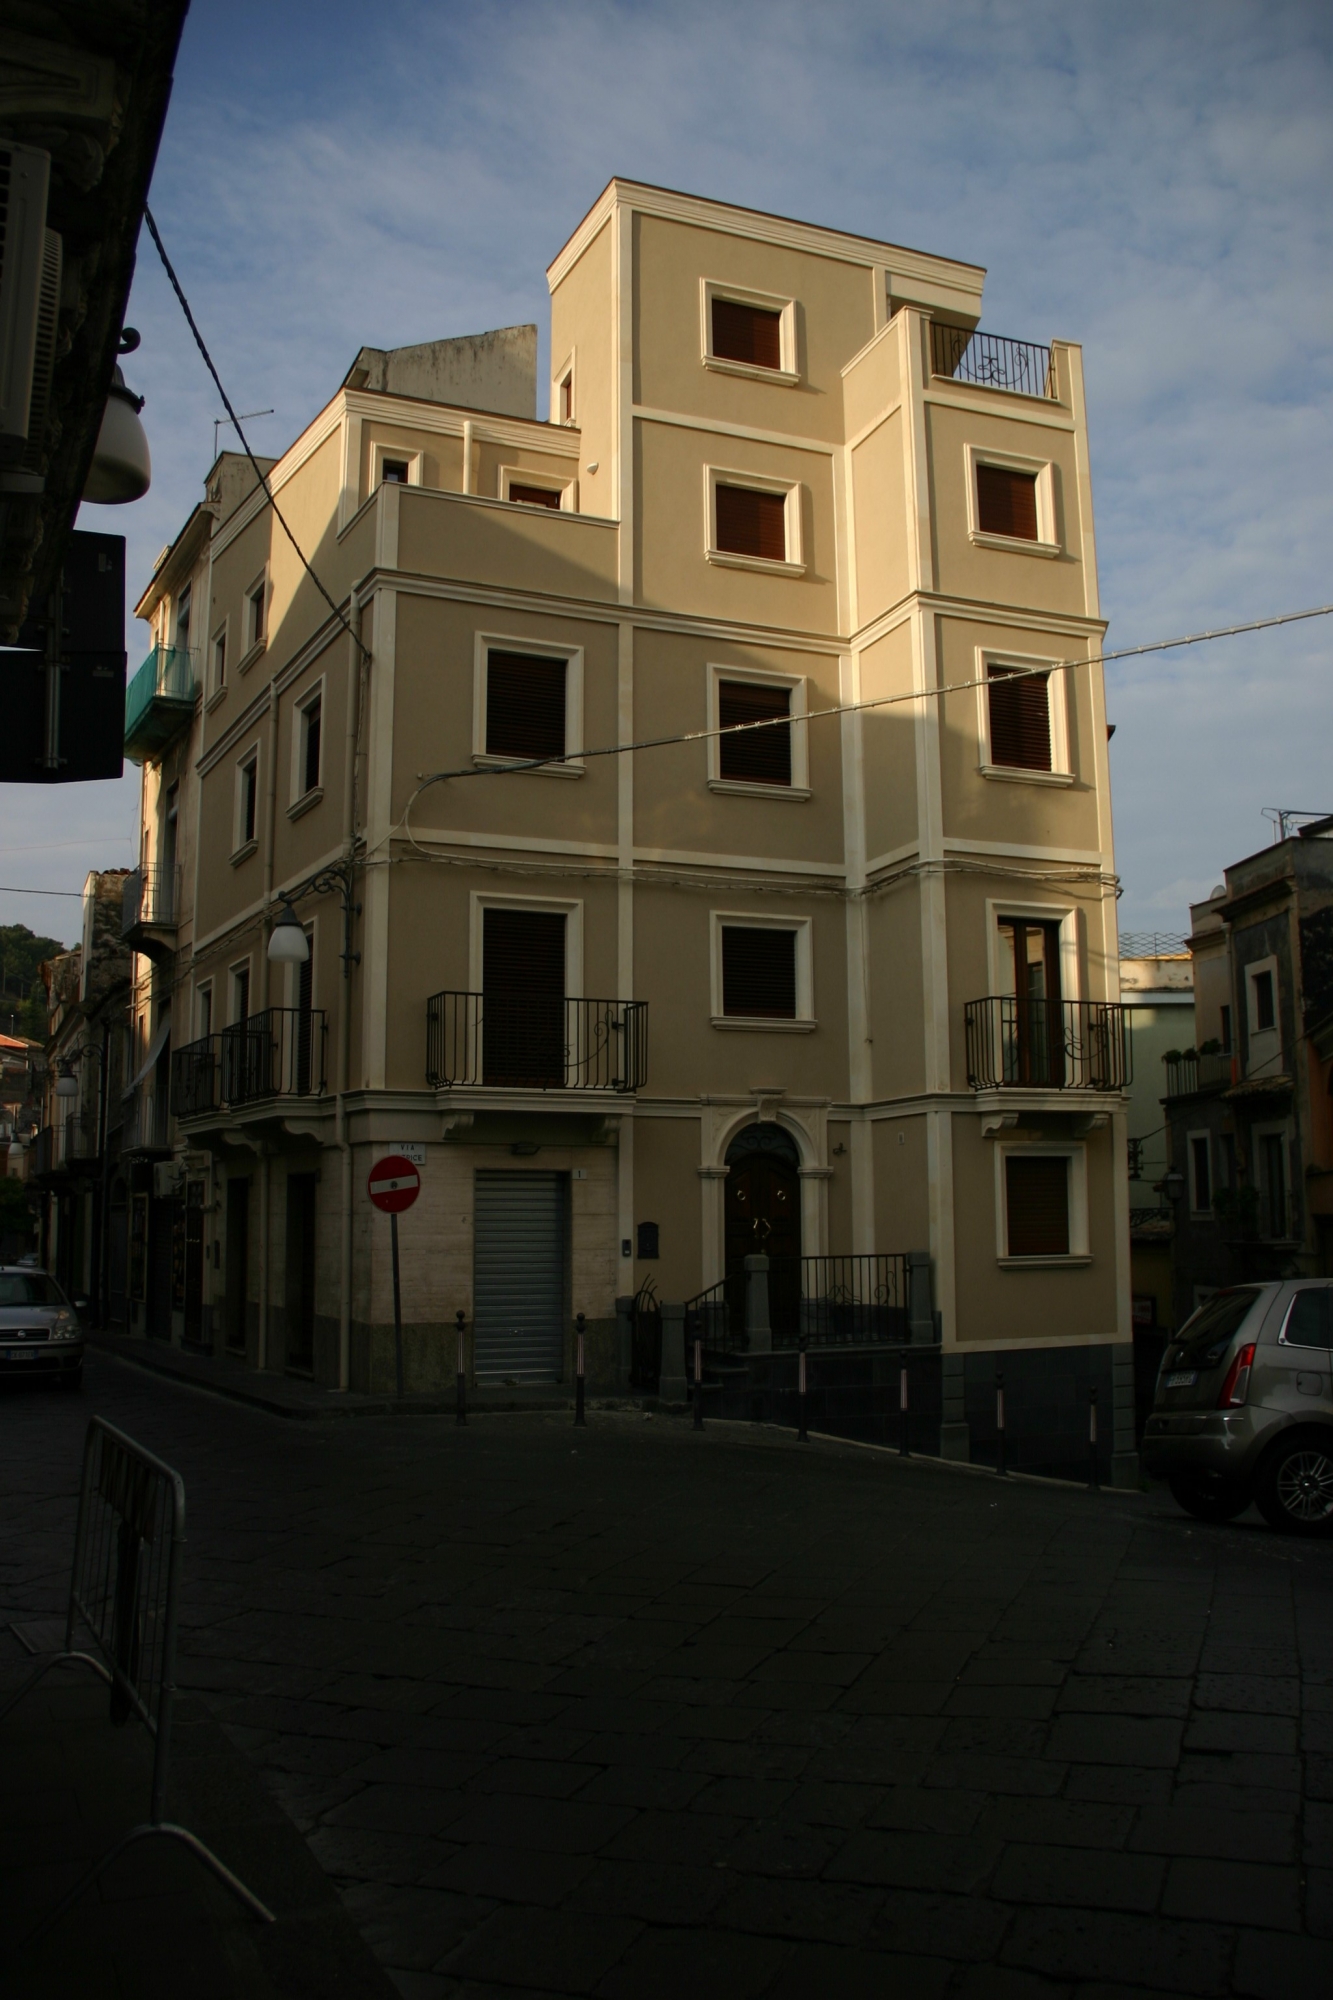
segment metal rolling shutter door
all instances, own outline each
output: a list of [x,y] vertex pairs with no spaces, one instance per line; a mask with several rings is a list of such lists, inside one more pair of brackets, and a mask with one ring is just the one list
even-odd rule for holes
[[478,1170],[475,1177],[474,1298],[476,1374],[478,1381],[557,1381],[562,1375],[565,1313],[566,1177],[556,1172]]

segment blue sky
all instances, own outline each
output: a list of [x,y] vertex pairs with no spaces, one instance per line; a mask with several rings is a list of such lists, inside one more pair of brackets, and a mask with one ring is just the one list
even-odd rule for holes
[[[1211,0],[902,4],[587,0],[348,4],[343,0],[193,0],[150,202],[237,409],[277,409],[251,428],[256,449],[279,451],[331,394],[356,351],[532,319],[547,333],[546,264],[613,172],[798,216],[986,265],[985,327],[1005,335],[1084,342],[1103,604],[1112,647],[1330,600],[1333,449],[1333,11],[1323,4]],[[1230,862],[1266,842],[1265,805],[1333,809],[1327,750],[1333,619],[1108,670],[1122,926],[1174,930]],[[83,522],[128,535],[131,602],[200,494],[219,407],[145,233],[129,318],[145,337],[127,372],[147,401],[155,484],[135,508],[85,510]],[[132,863],[138,773],[118,784],[0,792],[4,882],[77,889],[87,867]],[[77,905],[5,894],[1,918],[73,938]],[[141,657],[143,628],[131,623],[131,667]]]

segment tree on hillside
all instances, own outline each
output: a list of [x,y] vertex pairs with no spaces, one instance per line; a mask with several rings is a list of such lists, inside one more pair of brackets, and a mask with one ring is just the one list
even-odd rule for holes
[[22,924],[0,926],[0,1031],[41,1041],[47,1038],[46,995],[37,970],[41,962],[65,951],[67,947],[55,939],[36,935]]

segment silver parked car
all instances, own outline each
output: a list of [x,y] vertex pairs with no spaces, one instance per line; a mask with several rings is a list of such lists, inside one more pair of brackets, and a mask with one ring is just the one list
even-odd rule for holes
[[1214,1293],[1182,1327],[1165,1351],[1143,1440],[1143,1462],[1147,1472],[1166,1479],[1177,1502],[1197,1519],[1230,1521],[1254,1501],[1272,1527],[1306,1536],[1333,1532],[1333,1279],[1280,1281],[1237,1286]]
[[57,1378],[63,1388],[74,1391],[81,1387],[85,1340],[78,1308],[86,1306],[86,1301],[70,1302],[57,1282],[46,1273],[30,1266],[0,1266],[0,1380],[44,1376]]

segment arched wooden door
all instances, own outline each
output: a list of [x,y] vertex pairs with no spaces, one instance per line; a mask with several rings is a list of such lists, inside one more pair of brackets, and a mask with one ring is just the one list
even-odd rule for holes
[[777,1125],[757,1125],[744,1128],[728,1148],[725,1190],[725,1259],[733,1324],[743,1324],[744,1290],[742,1259],[761,1251],[770,1258],[770,1320],[775,1337],[794,1337],[797,1331],[801,1242],[801,1194],[796,1146],[787,1133]]

